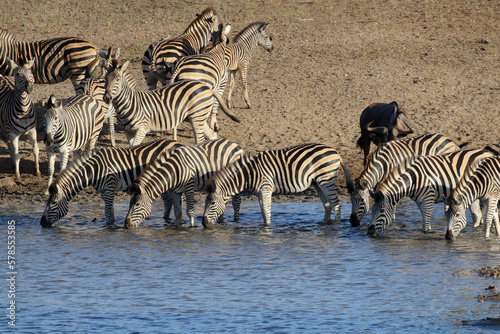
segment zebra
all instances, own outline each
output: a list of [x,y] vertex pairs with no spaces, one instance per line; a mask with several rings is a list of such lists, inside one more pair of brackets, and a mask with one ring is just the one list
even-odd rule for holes
[[190,55],[200,54],[201,50],[206,46],[212,37],[212,34],[217,31],[219,23],[219,19],[217,11],[213,7],[208,7],[192,21],[183,34],[175,38],[171,39],[166,38],[150,45],[145,52],[142,61],[142,70],[149,90],[157,89],[158,80],[164,87],[172,73],[172,68],[179,58]]
[[237,71],[240,73],[244,91],[244,98],[249,110],[251,107],[247,86],[247,74],[249,62],[254,49],[259,45],[269,52],[273,51],[273,46],[271,41],[271,37],[267,34],[266,29],[269,23],[263,22],[254,22],[239,32],[233,39],[232,44],[227,45],[225,49],[225,57],[227,66],[230,74],[229,79],[229,86],[227,98],[227,103],[228,107],[232,108],[232,94],[235,84],[235,78]]
[[348,170],[337,151],[327,145],[316,143],[306,143],[282,149],[263,151],[253,155],[246,154],[214,175],[213,179],[210,183],[209,192],[205,202],[205,208],[203,220],[203,227],[212,227],[216,219],[224,212],[226,203],[229,197],[246,190],[257,195],[260,205],[265,226],[271,224],[271,194],[287,194],[305,191],[312,184],[315,188],[325,208],[324,221],[331,222],[331,212],[333,208],[336,222],[340,222],[341,215],[341,205],[335,189],[339,166],[343,167],[347,184],[352,187],[352,182]]
[[229,113],[221,96],[204,83],[197,81],[183,81],[152,91],[145,92],[131,89],[123,74],[129,64],[129,60],[122,65],[116,65],[106,76],[106,93],[104,98],[106,103],[112,102],[117,114],[117,120],[123,128],[131,146],[141,143],[147,133],[151,131],[165,131],[171,129],[179,124],[186,118],[190,120],[193,130],[196,143],[201,143],[204,139],[203,131],[207,128],[205,123],[213,105],[213,96],[220,103],[222,110],[233,120],[239,123],[239,119]]
[[359,177],[355,180],[353,189],[349,189],[351,196],[352,209],[350,218],[350,222],[353,227],[359,226],[361,221],[370,208],[370,190],[374,190],[379,183],[399,164],[403,162],[409,163],[415,158],[422,156],[426,156],[450,153],[461,149],[451,139],[440,134],[427,134],[408,138],[403,140],[389,142],[378,148],[369,156],[368,162]]
[[500,156],[497,155],[483,160],[477,159],[474,163],[470,165],[467,171],[461,179],[456,188],[453,189],[449,197],[443,197],[443,202],[449,207],[446,211],[447,227],[446,240],[454,240],[465,226],[466,222],[465,209],[478,199],[482,202],[486,202],[487,210],[485,218],[485,236],[487,239],[490,235],[490,228],[493,221],[497,236],[500,236],[500,228],[498,211],[498,207],[500,196]]
[[13,77],[5,77],[0,75],[0,137],[5,141],[8,146],[11,158],[13,162],[15,170],[15,180],[21,180],[19,168],[20,161],[19,148],[19,138],[21,134],[26,134],[32,147],[35,160],[35,175],[40,177],[39,162],[39,150],[37,140],[35,109],[32,102],[31,95],[34,85],[34,79],[31,69],[35,60],[25,62],[20,57],[17,63],[11,62],[11,66],[14,68]]
[[102,127],[104,118],[104,114],[97,100],[90,96],[86,95],[77,95],[68,99],[63,102],[52,94],[47,101],[43,118],[46,133],[44,141],[46,144],[46,149],[48,160],[48,185],[45,194],[49,194],[49,188],[53,179],[54,167],[56,154],[60,152],[60,169],[61,171],[66,167],[69,157],[70,152],[85,148],[88,153],[92,153]]
[[[225,60],[225,50],[226,44],[231,27],[229,22],[223,29],[220,23],[218,32],[219,31],[215,45],[211,50],[203,54],[187,56],[182,58],[176,63],[170,82],[172,84],[177,81],[188,80],[197,80],[205,83],[213,90],[217,92],[222,96],[225,88],[228,77],[228,71]],[[215,131],[219,131],[216,121],[216,116],[219,103],[215,102],[212,108],[211,117],[208,126]]]
[[[34,58],[34,64],[32,70],[35,84],[51,84],[61,82],[69,78],[75,89],[85,77],[92,76],[96,67],[101,59],[97,48],[87,40],[75,37],[63,37],[39,41],[33,41],[29,42],[21,41],[17,41],[15,35],[3,29],[0,29],[0,49],[2,49],[2,58],[16,59],[21,58],[26,61]],[[2,66],[0,60],[0,70],[5,71],[0,74],[9,75],[9,67]]]
[[[408,166],[401,164],[394,169],[378,186],[375,193],[370,192],[375,201],[372,210],[372,221],[368,228],[368,234],[375,236],[381,234],[394,220],[394,207],[401,199],[408,197],[415,201],[421,212],[423,220],[422,225],[424,232],[429,232],[431,228],[430,221],[434,203],[442,201],[442,196],[448,197],[452,191],[457,185],[467,166],[477,159],[483,159],[493,155],[490,151],[479,149],[475,150],[461,150],[446,154],[419,157]],[[482,213],[477,200],[470,208],[472,215],[480,221]]]
[[[133,183],[149,162],[159,154],[167,156],[183,145],[179,142],[163,139],[154,141],[128,148],[111,148],[101,149],[87,159],[74,159],[61,173],[55,181],[49,187],[50,196],[40,222],[42,227],[50,227],[67,214],[69,203],[79,192],[91,185],[98,191],[105,202],[105,215],[107,225],[114,225],[115,219],[113,206],[115,194],[119,191],[126,191],[129,185]],[[172,201],[167,194],[162,194],[165,206],[165,219],[168,219]]]
[[[194,191],[206,191],[208,180],[218,171],[242,155],[243,151],[240,146],[226,139],[214,139],[195,145],[182,147],[169,157],[161,154],[152,162],[146,168],[131,186],[129,192],[132,196],[129,209],[125,222],[125,228],[135,228],[151,213],[152,202],[162,193],[169,191],[175,204],[176,225],[182,224],[182,214],[180,202],[182,193],[184,192],[187,206],[186,210],[191,226],[194,226]],[[239,214],[239,208],[241,200],[238,193],[233,198],[234,220],[238,222]]]

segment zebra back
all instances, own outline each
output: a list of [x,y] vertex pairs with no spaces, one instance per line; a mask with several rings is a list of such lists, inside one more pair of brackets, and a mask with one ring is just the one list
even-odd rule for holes
[[401,164],[406,166],[418,157],[450,153],[460,149],[451,139],[440,134],[427,134],[396,141],[391,141],[376,149],[369,157],[368,162],[360,175],[355,181],[354,188],[351,195],[352,209],[350,220],[352,226],[359,226],[362,219],[369,209],[370,196],[369,191],[374,189],[395,167]]
[[[61,82],[69,78],[75,88],[87,76],[93,73],[98,64],[100,59],[97,48],[87,40],[75,37],[63,37],[40,41],[18,41],[2,31],[0,34],[0,40],[3,56],[13,59],[21,58],[26,61],[34,58],[35,60],[32,71],[37,84],[49,84]],[[0,71],[4,67],[0,67]]]
[[214,8],[210,7],[204,10],[187,28],[183,34],[173,39],[164,39],[149,46],[142,59],[142,67],[144,76],[149,89],[156,89],[159,79],[164,86],[172,73],[172,66],[182,57],[195,54],[199,54],[203,48],[207,45],[214,31],[216,31],[219,23],[218,13]]

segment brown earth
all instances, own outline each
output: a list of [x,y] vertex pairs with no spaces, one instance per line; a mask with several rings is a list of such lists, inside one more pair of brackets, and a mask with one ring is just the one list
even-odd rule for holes
[[[39,40],[63,36],[79,36],[87,39],[104,51],[110,46],[121,49],[121,60],[131,60],[131,71],[146,90],[139,61],[148,45],[165,37],[175,37],[183,31],[199,12],[209,6],[215,6],[224,22],[231,22],[234,34],[255,21],[269,21],[268,32],[273,36],[274,52],[268,53],[260,48],[255,51],[250,64],[249,81],[252,109],[246,109],[239,80],[234,95],[234,112],[243,122],[234,123],[221,113],[219,117],[220,136],[234,141],[250,152],[285,147],[306,142],[320,142],[336,147],[348,166],[352,177],[357,177],[362,169],[362,154],[355,144],[360,132],[359,117],[362,110],[371,103],[396,101],[406,111],[408,122],[416,134],[441,133],[452,138],[458,143],[470,142],[467,148],[477,148],[500,141],[500,52],[500,1],[474,0],[329,1],[230,1],[225,2],[189,1],[51,1],[8,0],[3,3],[0,15],[0,27],[15,33],[19,40]],[[47,183],[47,164],[44,144],[40,141],[42,178],[33,176],[34,164],[30,146],[25,139],[20,141],[22,182],[10,182],[14,174],[6,144],[0,146],[0,181],[7,185],[0,188],[1,202],[23,205],[26,201],[39,204],[47,198],[42,195]],[[70,81],[59,84],[36,86],[33,95],[33,100],[46,99],[52,92],[63,99],[74,94]],[[182,125],[180,141],[188,144],[194,143],[189,125]],[[88,190],[80,194],[80,201],[99,200],[94,191]],[[338,180],[342,192],[346,194],[344,177],[342,172]],[[119,132],[118,145],[126,146],[124,134]],[[100,139],[101,146],[109,146],[109,136]],[[148,136],[146,140],[161,136],[157,134]],[[41,128],[39,139],[44,139]]]

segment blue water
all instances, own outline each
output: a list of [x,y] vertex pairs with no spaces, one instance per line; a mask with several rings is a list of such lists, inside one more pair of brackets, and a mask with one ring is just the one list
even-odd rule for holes
[[[475,271],[483,266],[500,266],[500,238],[484,239],[483,230],[467,226],[455,242],[447,242],[444,238],[445,224],[442,206],[437,204],[432,222],[436,233],[426,234],[421,233],[420,215],[412,201],[398,209],[397,223],[379,238],[366,236],[367,217],[360,228],[351,228],[349,223],[350,203],[343,203],[342,223],[330,225],[320,223],[323,213],[321,203],[273,203],[271,227],[263,227],[258,202],[244,201],[239,225],[231,222],[232,208],[228,208],[227,223],[218,225],[212,230],[201,229],[199,206],[196,228],[163,227],[161,203],[156,203],[152,216],[138,230],[104,229],[104,205],[70,205],[70,213],[53,229],[41,229],[39,222],[43,207],[23,211],[18,208],[3,208],[0,229],[2,246],[7,239],[7,221],[16,220],[16,329],[22,333],[332,333],[485,333],[488,329],[462,325],[462,321],[500,317],[499,302],[480,302],[478,296],[488,294],[485,288],[500,283],[492,278],[478,276]],[[1,289],[4,316],[0,317],[0,332],[13,329],[8,324],[8,283],[3,283]],[[122,203],[116,207],[117,218],[123,222],[128,204]],[[4,277],[9,271],[4,260]]]

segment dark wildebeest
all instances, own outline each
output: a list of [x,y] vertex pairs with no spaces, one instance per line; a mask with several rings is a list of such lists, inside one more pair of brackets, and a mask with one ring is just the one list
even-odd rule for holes
[[363,110],[360,117],[360,121],[361,135],[357,142],[357,146],[363,149],[364,153],[364,166],[367,162],[367,157],[370,151],[370,143],[372,142],[378,146],[390,141],[405,137],[409,134],[413,134],[413,130],[405,123],[405,116],[403,112],[395,101],[388,104],[384,103],[373,103]]

